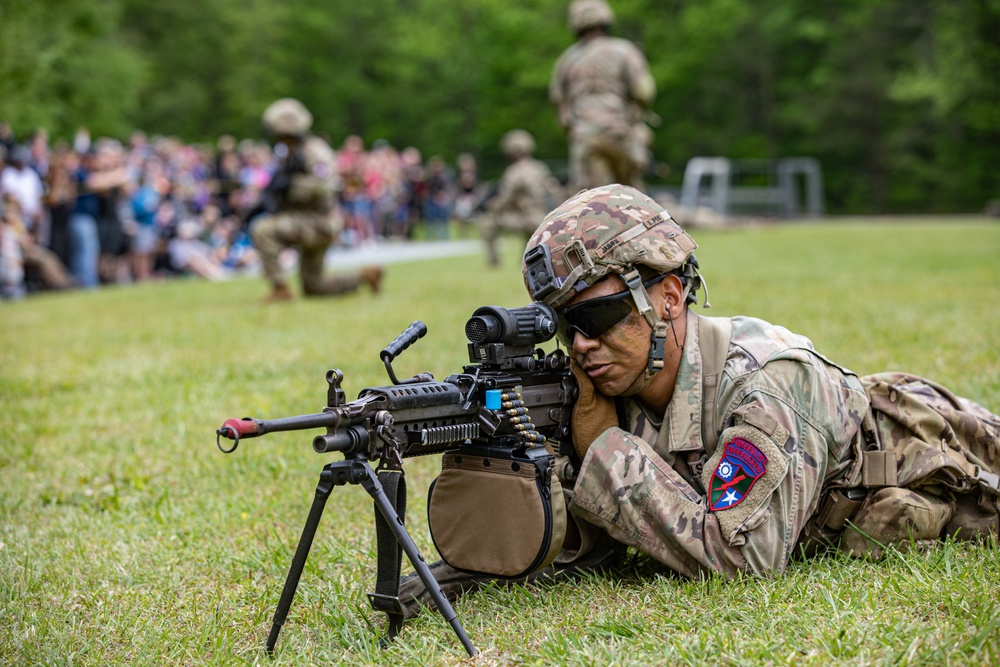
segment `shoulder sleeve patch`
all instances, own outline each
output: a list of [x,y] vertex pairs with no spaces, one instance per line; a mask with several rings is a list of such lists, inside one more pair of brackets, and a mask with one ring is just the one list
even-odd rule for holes
[[745,423],[726,429],[722,434],[719,447],[705,465],[702,474],[703,487],[707,490],[707,509],[716,515],[726,539],[731,542],[750,517],[767,502],[787,472],[788,462],[786,456],[766,432]]

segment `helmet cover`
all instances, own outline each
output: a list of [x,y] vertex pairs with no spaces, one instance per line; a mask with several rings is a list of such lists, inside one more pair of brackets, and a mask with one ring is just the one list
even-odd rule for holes
[[573,299],[576,294],[612,273],[622,275],[641,265],[663,274],[685,266],[697,244],[672,218],[669,212],[645,194],[628,186],[613,184],[579,192],[548,214],[529,240],[521,267],[526,287],[534,299],[558,308]]
[[615,17],[612,9],[605,0],[574,0],[570,5],[568,11],[568,20],[570,28],[575,32],[579,33],[590,28],[601,26],[610,27],[614,22]]
[[535,146],[535,142],[531,134],[525,130],[521,129],[516,129],[508,132],[504,135],[501,141],[501,149],[507,157],[525,156],[530,155],[534,152]]
[[290,136],[301,136],[306,134],[312,126],[313,116],[300,101],[293,98],[282,98],[270,104],[263,113],[262,120],[265,127],[271,134]]

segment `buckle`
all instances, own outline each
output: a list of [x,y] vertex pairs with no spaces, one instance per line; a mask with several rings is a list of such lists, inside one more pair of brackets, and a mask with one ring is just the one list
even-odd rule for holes
[[976,465],[975,478],[982,487],[996,495],[1000,495],[1000,475],[984,470],[983,467]]
[[398,596],[393,596],[376,593],[368,593],[368,597],[371,605],[374,610],[401,615],[403,615],[405,611],[401,601]]

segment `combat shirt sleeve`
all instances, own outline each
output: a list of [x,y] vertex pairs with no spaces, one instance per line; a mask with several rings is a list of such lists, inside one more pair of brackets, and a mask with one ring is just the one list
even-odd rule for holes
[[631,44],[631,48],[625,62],[626,76],[629,86],[629,95],[643,107],[647,108],[652,105],[656,94],[656,84],[649,67],[648,62],[641,50]]
[[693,578],[705,570],[733,575],[746,569],[746,562],[739,550],[728,546],[722,538],[718,523],[707,511],[704,497],[675,470],[644,440],[618,427],[612,427],[600,435],[587,451],[575,486],[571,510],[585,520],[603,528],[616,540],[635,547],[683,575]]

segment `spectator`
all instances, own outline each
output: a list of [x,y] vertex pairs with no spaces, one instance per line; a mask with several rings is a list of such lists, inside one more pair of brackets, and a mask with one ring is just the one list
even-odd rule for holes
[[403,188],[400,156],[393,146],[384,140],[377,140],[373,145],[368,164],[368,181],[369,195],[373,203],[374,230],[377,237],[384,238],[394,235],[394,221],[396,217],[397,202],[400,200]]
[[44,192],[44,185],[38,174],[29,165],[31,158],[31,152],[28,146],[16,146],[8,157],[8,163],[0,173],[0,194],[11,194],[19,204],[24,224],[28,230],[34,232],[41,224],[43,209],[42,200]]
[[427,198],[425,214],[425,226],[427,238],[440,239],[446,239],[450,236],[448,226],[454,194],[454,180],[445,162],[441,156],[434,156],[428,161],[427,176]]
[[152,274],[157,246],[160,234],[156,222],[156,216],[164,197],[169,191],[169,183],[159,161],[149,161],[139,186],[132,194],[130,198],[135,225],[134,233],[131,239],[131,257],[132,279],[137,282],[148,280]]
[[209,244],[198,237],[204,230],[203,226],[197,219],[186,219],[179,224],[175,235],[168,243],[168,249],[171,266],[177,272],[183,274],[191,274],[211,280],[221,280],[225,278],[226,274],[221,265],[217,262]]
[[24,270],[24,261],[19,232],[8,220],[5,210],[0,215],[0,300],[23,298],[26,292]]
[[366,178],[368,174],[367,156],[364,151],[364,143],[358,135],[350,135],[346,139],[336,158],[339,177],[339,200],[344,218],[344,226],[342,237],[345,243],[352,246],[364,244],[372,240],[374,236],[373,210],[367,187]]
[[48,246],[66,267],[71,267],[70,219],[76,202],[76,190],[75,175],[79,165],[79,157],[63,146],[52,156],[47,181],[46,193],[44,201],[48,213],[49,227]]
[[33,133],[29,142],[30,158],[28,163],[31,168],[35,170],[43,181],[48,177],[50,166],[50,153],[48,143],[48,134],[45,129],[39,128]]
[[219,137],[217,141],[217,154],[215,159],[213,172],[214,186],[214,201],[224,216],[232,215],[236,210],[237,200],[234,194],[239,190],[240,159],[236,149],[236,140],[230,135],[226,134]]
[[78,285],[86,289],[91,289],[99,286],[98,263],[100,250],[97,221],[99,213],[99,198],[95,187],[103,184],[95,171],[96,156],[89,152],[82,155],[73,177],[76,191],[76,198],[69,220],[70,270]]
[[205,213],[206,222],[214,217],[218,217],[213,225],[209,241],[215,261],[227,272],[242,272],[253,271],[259,268],[260,260],[249,236],[241,227],[238,219],[234,216],[218,216],[212,213],[213,207],[207,207]]
[[482,198],[483,194],[480,183],[476,159],[471,153],[462,153],[457,156],[456,162],[457,166],[456,187],[453,214],[462,234],[473,225],[472,218]]
[[128,252],[128,242],[125,236],[120,206],[123,198],[127,196],[127,189],[130,184],[129,176],[124,165],[122,147],[116,141],[102,140],[97,143],[97,152],[95,162],[96,173],[91,174],[91,186],[97,194],[98,204],[96,220],[98,232],[99,252],[98,270],[99,280],[105,284],[119,283],[119,270],[121,259]]
[[5,155],[9,155],[17,144],[16,137],[10,124],[5,121],[0,121],[0,146],[3,150],[1,152]]
[[8,193],[3,195],[2,202],[4,223],[6,227],[5,233],[13,236],[20,248],[22,275],[26,287],[30,292],[42,289],[66,289],[72,286],[73,282],[67,270],[52,251],[38,244],[26,226],[19,202],[13,195]]
[[422,163],[422,156],[420,150],[411,146],[403,150],[401,157],[403,173],[403,187],[400,193],[400,206],[397,211],[396,228],[396,236],[412,238],[413,231],[422,218],[427,198],[427,185],[426,176]]

